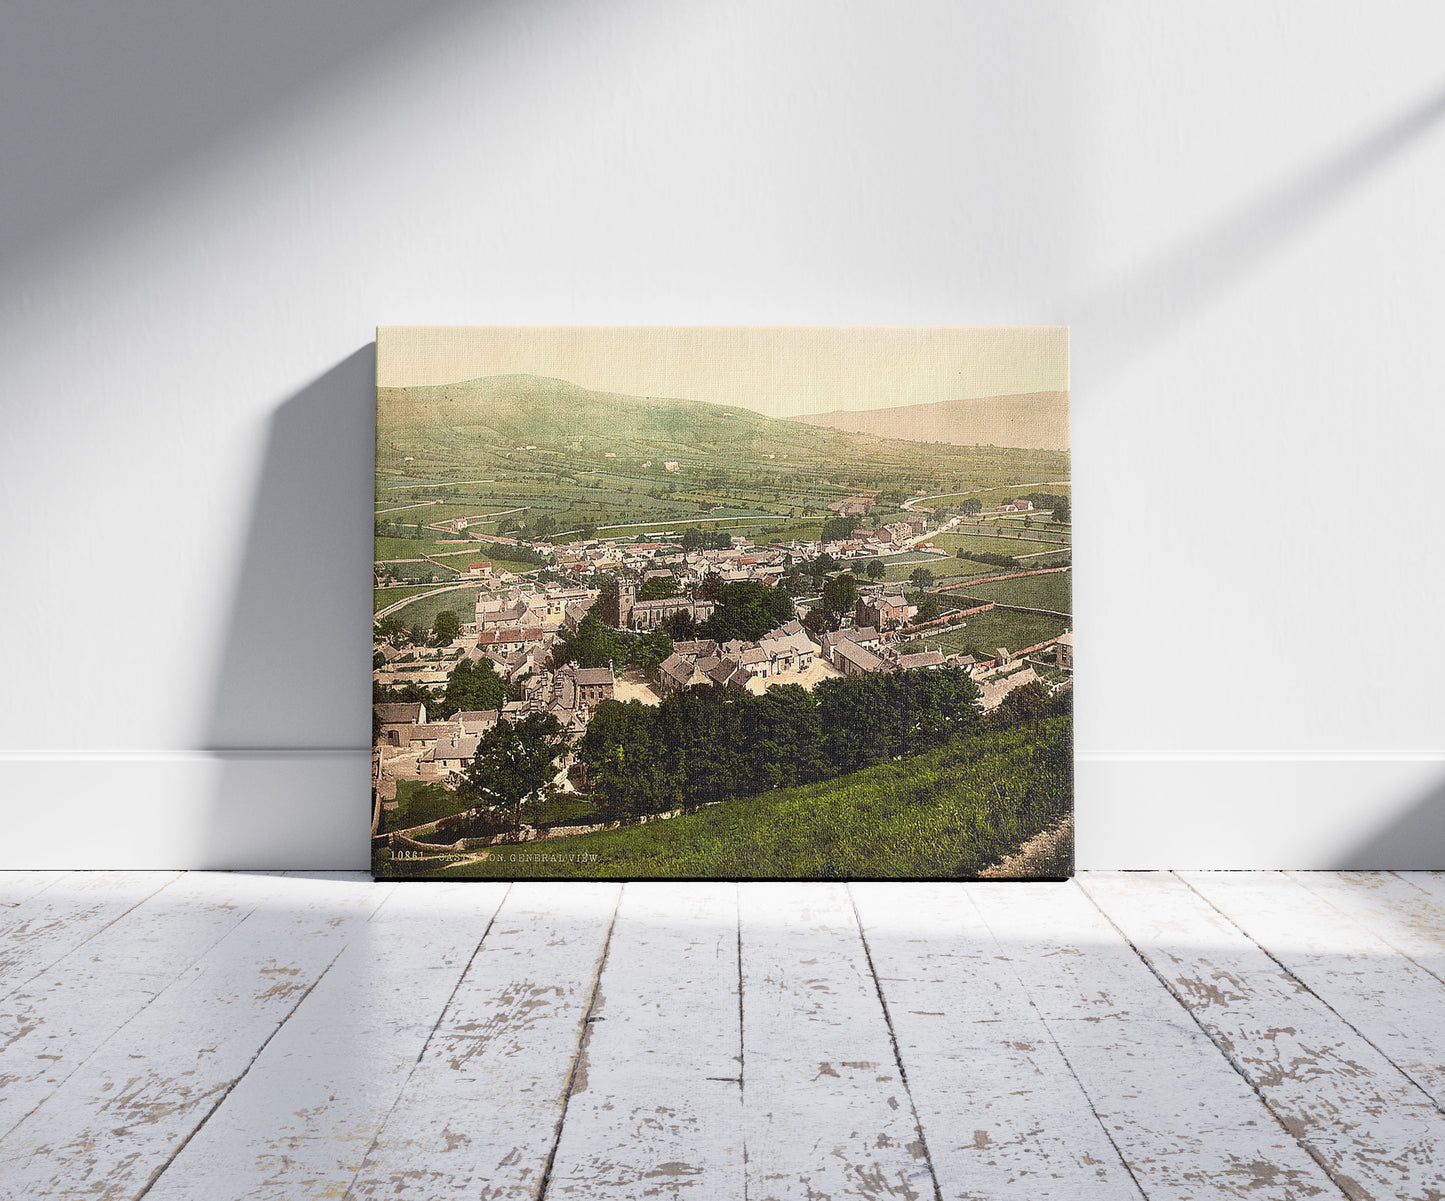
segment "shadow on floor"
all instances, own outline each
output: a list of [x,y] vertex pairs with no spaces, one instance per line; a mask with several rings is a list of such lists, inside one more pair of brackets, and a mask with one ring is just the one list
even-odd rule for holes
[[1441,778],[1421,793],[1399,817],[1374,832],[1339,856],[1331,866],[1337,870],[1445,870],[1445,764],[1441,764]]

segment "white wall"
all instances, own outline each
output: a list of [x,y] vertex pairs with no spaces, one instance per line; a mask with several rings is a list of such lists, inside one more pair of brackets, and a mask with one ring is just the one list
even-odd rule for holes
[[1445,866],[1445,646],[1439,636],[1442,289],[1445,10],[1433,3],[962,2],[541,0],[519,3],[133,0],[109,6],[10,5],[0,57],[0,402],[6,407],[0,489],[5,684],[0,691],[0,866],[359,866],[365,861],[371,348],[376,323],[1066,323],[1073,326],[1081,654],[1079,817],[1081,866]]

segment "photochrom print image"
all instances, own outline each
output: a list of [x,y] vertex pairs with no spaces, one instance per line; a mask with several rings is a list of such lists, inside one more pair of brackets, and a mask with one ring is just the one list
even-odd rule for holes
[[1071,509],[1067,330],[1054,327],[822,328],[386,327],[377,334],[372,839],[378,878],[785,879],[1060,878],[1073,873]]

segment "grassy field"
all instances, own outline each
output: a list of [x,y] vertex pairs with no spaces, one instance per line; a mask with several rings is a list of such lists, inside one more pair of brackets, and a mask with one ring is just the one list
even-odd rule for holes
[[[425,524],[447,521],[457,518],[469,518],[487,516],[500,512],[505,512],[517,506],[490,501],[469,503],[465,502],[453,503],[433,502],[403,509],[394,508],[399,504],[415,504],[408,501],[383,500],[377,502],[375,520],[386,522],[397,522],[405,526],[413,526],[419,521]],[[526,518],[526,513],[517,515]]]
[[[469,549],[463,540],[459,539],[443,542],[427,539],[396,538],[383,536],[374,538],[374,561],[419,559],[429,555],[466,553]],[[476,558],[486,559],[485,553],[477,553]],[[481,552],[481,545],[474,543],[477,551]]]
[[392,616],[400,620],[409,628],[420,625],[430,628],[439,613],[447,609],[455,612],[463,623],[472,620],[477,596],[484,588],[480,585],[468,585],[443,592],[438,595],[420,598],[396,611]]
[[1069,537],[1072,530],[1072,524],[1056,523],[1047,519],[1047,515],[1034,514],[1031,518],[1022,517],[990,519],[986,524],[1007,529],[1044,533]]
[[537,570],[536,565],[490,556],[480,546],[477,550],[470,550],[457,554],[434,556],[438,562],[465,571],[468,564],[475,562],[490,562],[494,572],[524,573]]
[[1051,549],[1051,544],[1014,538],[982,535],[945,533],[931,539],[937,548],[952,554],[961,549],[978,553],[990,553],[1015,556]]
[[1069,613],[1072,611],[1072,572],[1059,572],[1047,575],[1031,576],[977,585],[972,591],[977,596],[1002,603]]
[[398,780],[396,796],[399,808],[383,815],[383,832],[410,828],[464,811],[468,806],[459,801],[455,793],[437,785],[418,780]]
[[404,587],[394,587],[374,589],[374,613],[409,596],[419,595],[432,589],[437,585],[417,585]]
[[936,634],[926,630],[918,636],[929,648],[940,647],[945,654],[959,653],[971,645],[991,657],[996,648],[1001,646],[1015,652],[1062,633],[1071,626],[1071,622],[1037,615],[1006,612],[995,609],[966,618],[963,629],[951,628],[946,633]]
[[[623,829],[499,848],[488,859],[445,868],[431,860],[379,864],[383,872],[493,878],[547,877],[938,878],[969,876],[1000,860],[1068,811],[1071,801],[1071,718],[1058,716],[1033,727],[1017,727],[810,786],[767,793],[668,820]],[[592,862],[568,862],[569,856],[596,856]]]
[[971,498],[979,500],[987,508],[995,508],[1006,499],[1022,498],[1033,492],[1040,492],[1067,497],[1071,495],[1071,484],[1018,484],[992,487],[977,491],[963,492],[926,498],[918,498],[920,505],[932,508],[955,508],[965,500]]

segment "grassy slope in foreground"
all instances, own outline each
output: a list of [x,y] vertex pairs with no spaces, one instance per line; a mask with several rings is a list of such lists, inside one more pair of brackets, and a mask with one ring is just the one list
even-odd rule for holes
[[[496,848],[494,859],[426,873],[442,877],[579,877],[948,878],[971,875],[1004,858],[1069,811],[1072,801],[1072,718],[1059,716],[1032,726],[1019,726],[817,784],[724,803],[693,814],[624,829]],[[597,855],[596,863],[514,861],[507,857],[572,856]]]

